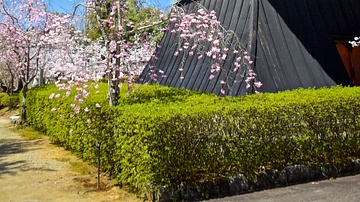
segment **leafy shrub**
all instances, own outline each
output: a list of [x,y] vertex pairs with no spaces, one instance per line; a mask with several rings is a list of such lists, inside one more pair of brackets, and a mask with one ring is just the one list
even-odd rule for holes
[[[185,90],[155,86],[136,86],[133,93],[127,96],[124,90],[118,107],[108,107],[105,94],[91,94],[82,107],[88,106],[89,112],[82,111],[71,118],[74,111],[70,106],[73,101],[70,97],[62,97],[58,99],[49,99],[50,94],[55,91],[54,86],[48,86],[29,91],[28,98],[28,119],[33,126],[47,133],[52,141],[78,153],[85,159],[96,162],[95,144],[99,140],[102,144],[102,168],[112,173],[120,182],[130,184],[143,192],[161,186],[170,186],[182,183],[217,180],[233,174],[242,173],[250,177],[261,169],[272,168],[281,169],[289,165],[302,164],[310,166],[334,164],[360,157],[360,87],[338,87],[318,89],[302,89],[274,94],[269,93],[242,97],[227,97],[221,98],[213,95]],[[106,84],[100,86],[100,91],[106,92]],[[101,108],[96,108],[95,103],[100,103]]]
[[9,95],[6,93],[0,93],[0,109],[7,107],[12,108],[14,108],[19,105],[19,99],[18,95]]

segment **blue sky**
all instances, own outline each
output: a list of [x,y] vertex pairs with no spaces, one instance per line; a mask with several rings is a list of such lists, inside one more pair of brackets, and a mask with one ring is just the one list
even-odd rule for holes
[[[46,2],[48,5],[51,11],[55,11],[63,13],[72,13],[74,7],[77,3],[85,1],[83,0],[46,0]],[[175,1],[173,0],[148,0],[149,4],[158,6],[164,9],[165,9],[171,4]]]

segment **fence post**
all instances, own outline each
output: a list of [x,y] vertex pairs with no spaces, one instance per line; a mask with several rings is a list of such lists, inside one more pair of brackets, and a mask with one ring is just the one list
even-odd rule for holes
[[99,191],[100,187],[100,151],[101,143],[99,140],[96,145],[96,147],[98,151],[98,173],[97,180],[98,178],[97,184],[97,188]]

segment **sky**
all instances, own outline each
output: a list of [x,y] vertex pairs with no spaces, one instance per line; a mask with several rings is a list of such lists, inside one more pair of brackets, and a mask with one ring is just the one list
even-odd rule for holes
[[[83,0],[46,0],[46,2],[48,5],[50,10],[52,11],[56,11],[62,13],[72,13],[73,9],[77,3],[85,1]],[[175,1],[173,0],[147,0],[147,1],[150,5],[154,5],[163,9],[164,10],[165,10]]]

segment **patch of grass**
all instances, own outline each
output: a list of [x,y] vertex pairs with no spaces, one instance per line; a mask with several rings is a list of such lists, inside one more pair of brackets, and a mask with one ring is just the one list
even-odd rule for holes
[[94,172],[94,168],[91,166],[83,162],[69,162],[71,167],[71,170],[82,175],[92,174],[90,173]]
[[64,158],[53,158],[56,160],[62,162],[69,162],[70,160],[70,158],[62,157]]
[[9,111],[9,107],[5,107],[5,108],[0,109],[0,116],[2,116],[7,112]]
[[21,136],[31,140],[40,139],[41,139],[42,135],[43,134],[39,132],[34,130],[34,129],[27,127],[22,127],[18,129],[17,130],[18,134]]

